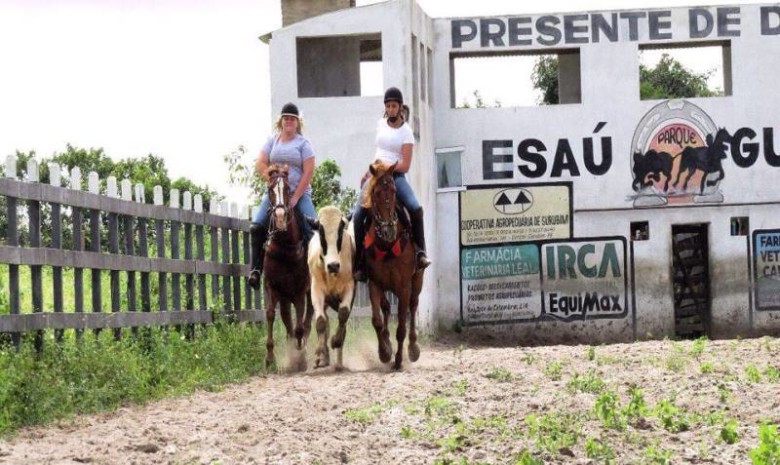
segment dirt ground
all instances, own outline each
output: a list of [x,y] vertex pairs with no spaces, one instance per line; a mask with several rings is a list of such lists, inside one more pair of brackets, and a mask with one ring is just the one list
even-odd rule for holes
[[[775,377],[780,366],[780,340],[772,338],[699,343],[660,341],[598,346],[486,347],[462,341],[426,343],[419,361],[394,372],[378,362],[374,339],[367,337],[345,350],[345,371],[336,373],[332,367],[314,370],[310,359],[308,372],[271,374],[216,392],[202,392],[140,406],[128,406],[111,413],[78,417],[50,426],[25,429],[0,443],[1,464],[341,464],[415,464],[658,463],[750,464],[748,452],[758,444],[758,422],[764,420],[780,424],[780,382]],[[625,411],[630,402],[630,387],[640,387],[646,410],[625,420],[623,425],[607,423],[609,408],[598,409],[597,392],[612,392],[618,395],[612,412]],[[737,437],[733,444],[723,440],[723,428],[731,418]],[[667,399],[667,416],[654,413],[662,400]]]

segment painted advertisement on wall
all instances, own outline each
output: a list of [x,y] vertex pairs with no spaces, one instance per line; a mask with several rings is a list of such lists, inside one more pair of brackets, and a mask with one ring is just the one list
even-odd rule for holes
[[479,322],[483,323],[537,319],[541,313],[540,309],[541,295],[539,273],[539,252],[536,244],[520,244],[515,245],[470,247],[461,249],[462,303],[464,320],[471,323]]
[[490,186],[471,188],[460,193],[460,234],[462,246],[536,241],[571,237],[573,229],[571,183],[549,183],[551,184]]
[[626,239],[621,237],[605,239],[576,239],[564,242],[546,243],[541,245],[542,269],[542,288],[544,307],[544,316],[564,321],[605,318],[625,318],[628,314],[626,259]]
[[463,247],[461,251],[461,277],[462,319],[467,325],[497,323],[532,322],[549,319],[564,321],[610,318],[625,318],[628,314],[628,293],[626,269],[626,239],[621,237],[588,238],[492,246]]
[[780,229],[773,230],[754,230],[753,235],[753,249],[755,305],[756,310],[780,310]]

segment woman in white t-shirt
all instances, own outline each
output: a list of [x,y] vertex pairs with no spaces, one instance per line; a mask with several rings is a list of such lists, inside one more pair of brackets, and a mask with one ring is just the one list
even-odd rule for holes
[[[397,162],[394,174],[397,200],[404,206],[409,213],[411,222],[413,239],[418,249],[417,262],[418,268],[423,269],[430,265],[431,261],[427,257],[424,233],[423,210],[405,176],[411,165],[414,138],[411,128],[405,121],[405,112],[409,110],[403,103],[403,95],[399,89],[392,87],[386,90],[384,97],[385,114],[378,122],[376,132],[376,148],[375,159],[390,164]],[[356,249],[356,258],[354,278],[359,281],[366,281],[365,264],[363,241],[365,234],[364,224],[366,216],[366,210],[361,206],[362,194],[356,204],[353,215]]]
[[[292,103],[287,103],[283,107],[280,115],[275,124],[275,132],[267,140],[261,150],[256,162],[256,171],[267,183],[269,180],[267,172],[271,164],[280,164],[289,166],[288,183],[291,190],[290,204],[299,216],[305,245],[312,236],[311,226],[300,215],[315,218],[316,214],[311,195],[311,182],[315,166],[315,158],[311,144],[302,134],[302,123],[297,106]],[[249,277],[249,284],[256,289],[259,288],[264,258],[264,247],[268,234],[270,203],[266,192],[252,219],[252,224],[250,228],[252,256],[252,270]]]

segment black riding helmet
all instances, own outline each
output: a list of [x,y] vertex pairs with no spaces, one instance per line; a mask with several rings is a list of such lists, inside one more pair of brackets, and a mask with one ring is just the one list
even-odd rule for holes
[[282,108],[281,112],[281,116],[287,116],[285,115],[293,116],[297,118],[299,118],[299,111],[296,105],[290,102],[291,103],[286,103]]
[[400,104],[403,104],[403,97],[402,93],[398,88],[394,87],[390,87],[385,91],[384,98],[384,103],[387,103],[389,101],[396,101]]

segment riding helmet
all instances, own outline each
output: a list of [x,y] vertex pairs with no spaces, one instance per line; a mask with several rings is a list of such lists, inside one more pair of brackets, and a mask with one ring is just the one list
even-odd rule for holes
[[291,103],[286,103],[282,108],[281,112],[281,116],[293,116],[297,118],[299,118],[299,111],[296,105],[290,102]]
[[403,104],[403,97],[402,93],[398,88],[394,87],[390,87],[385,91],[384,98],[384,103],[387,103],[389,101],[396,101],[400,104]]

